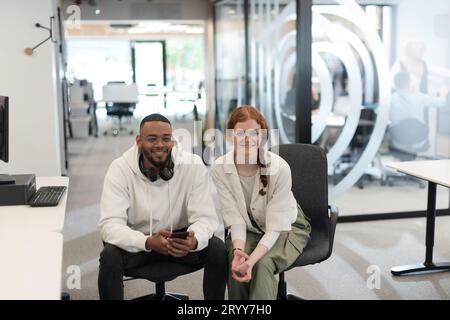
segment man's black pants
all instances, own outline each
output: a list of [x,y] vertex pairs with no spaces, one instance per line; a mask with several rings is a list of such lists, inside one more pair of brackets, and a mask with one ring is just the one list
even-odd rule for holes
[[111,299],[120,300],[124,299],[123,278],[127,270],[160,261],[167,261],[193,265],[203,265],[204,269],[203,286],[203,291],[205,300],[224,300],[228,271],[227,255],[224,243],[218,238],[214,236],[209,240],[208,247],[198,252],[191,252],[184,257],[178,257],[167,256],[153,251],[149,252],[144,251],[136,253],[131,253],[110,244],[105,244],[104,248],[100,256],[100,267],[98,280],[98,284],[100,299]]

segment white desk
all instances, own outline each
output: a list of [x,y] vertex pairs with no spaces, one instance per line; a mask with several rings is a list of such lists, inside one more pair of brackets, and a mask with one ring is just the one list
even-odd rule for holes
[[[330,113],[326,120],[326,125],[329,127],[335,127],[340,128],[338,127],[343,127],[345,124],[346,117],[345,116],[334,113]],[[312,123],[315,123],[319,115],[318,112],[313,111],[312,113],[311,120]]]
[[62,260],[63,242],[63,238],[62,234],[52,232],[35,234],[21,234],[10,232],[0,232],[0,251],[2,255],[2,263],[0,263],[0,300],[13,300],[17,299],[24,300],[56,300],[60,299],[61,295]]
[[[326,120],[326,125],[330,127],[343,127],[345,124],[346,117],[345,116],[334,113],[330,113]],[[287,113],[283,112],[282,111],[282,115],[287,118],[294,122],[296,121],[296,116],[294,115],[288,115]],[[311,118],[311,122],[314,123],[318,117],[318,113],[313,111]]]
[[27,205],[15,206],[0,206],[0,233],[9,230],[15,230],[22,233],[33,232],[50,232],[52,231],[59,232],[63,231],[66,206],[68,191],[69,177],[37,177],[36,179],[37,189],[41,186],[66,186],[67,188],[62,197],[58,205],[54,207],[31,207]]
[[436,188],[438,184],[450,188],[450,159],[448,160],[411,161],[405,162],[400,162],[387,164],[387,166],[409,175],[428,181],[428,196],[426,228],[426,257],[424,263],[395,267],[391,268],[392,275],[401,275],[411,273],[424,273],[440,271],[450,271],[450,263],[433,263],[433,253],[435,225],[436,205]]

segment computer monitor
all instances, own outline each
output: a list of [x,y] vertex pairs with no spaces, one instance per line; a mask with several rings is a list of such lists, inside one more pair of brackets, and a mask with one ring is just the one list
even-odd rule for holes
[[[7,162],[9,161],[9,101],[8,97],[4,96],[0,96],[0,160]],[[7,184],[14,183],[15,179],[11,176],[6,174],[0,174],[0,184]]]
[[2,160],[7,163],[9,159],[9,141],[8,137],[9,125],[9,101],[8,97],[0,96],[0,160]]

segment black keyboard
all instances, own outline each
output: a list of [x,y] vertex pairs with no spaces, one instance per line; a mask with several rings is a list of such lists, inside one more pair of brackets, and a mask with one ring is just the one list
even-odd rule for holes
[[40,187],[34,194],[28,204],[32,207],[37,207],[56,206],[59,202],[67,187],[65,186],[47,186],[43,187]]

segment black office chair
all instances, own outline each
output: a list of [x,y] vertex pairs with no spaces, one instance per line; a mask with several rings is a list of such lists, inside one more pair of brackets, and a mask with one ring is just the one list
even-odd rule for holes
[[[359,158],[361,154],[365,149],[371,138],[373,130],[374,129],[377,116],[374,109],[368,108],[363,108],[361,111],[360,118],[355,134],[350,144],[350,148],[351,148],[354,155],[354,162],[356,162]],[[373,176],[368,174],[364,173],[360,178],[356,184],[359,189],[363,189],[366,181],[370,181],[369,182],[373,181]]]
[[[118,119],[118,126],[112,130],[114,136],[118,136],[119,132],[125,130],[125,127],[123,127],[122,122],[122,118],[127,117],[125,118],[130,118],[133,116],[136,105],[135,104],[127,103],[107,103],[106,106],[107,116],[113,117],[117,117]],[[132,130],[129,131],[130,135],[131,135],[135,132]],[[105,130],[103,135],[107,135],[107,131]]]
[[175,293],[170,293],[165,291],[165,283],[174,279],[180,276],[194,272],[204,267],[201,265],[187,265],[164,261],[157,262],[129,270],[125,274],[124,281],[127,281],[139,279],[145,279],[155,283],[155,292],[148,295],[136,298],[135,300],[189,300],[188,294],[186,295]]
[[[333,166],[333,184],[335,185],[352,170],[369,142],[374,128],[377,117],[377,115],[373,109],[369,108],[362,108],[357,127],[347,150]],[[366,181],[373,181],[373,176],[367,174],[363,174],[356,184],[359,189],[364,189],[364,185]],[[343,170],[339,169],[343,166]]]
[[350,144],[351,149],[358,152],[362,151],[370,140],[375,124],[377,116],[374,110],[369,108],[362,108],[360,115],[360,120],[358,121],[358,125],[354,135]]
[[[122,124],[122,119],[127,118],[131,119],[133,117],[136,106],[136,102],[130,102],[126,101],[129,97],[124,98],[125,102],[122,100],[117,101],[118,97],[115,97],[114,101],[109,101],[109,99],[105,97],[105,90],[103,94],[104,96],[106,112],[107,116],[112,117],[118,117],[118,127],[113,128],[112,132],[115,137],[122,131],[127,130]],[[125,82],[123,81],[109,81],[106,85],[120,85],[114,90],[121,94],[125,94],[129,95],[129,92],[127,93],[123,91],[126,87]],[[137,100],[138,96],[137,87],[136,89],[135,96],[133,99]],[[129,133],[130,135],[134,134],[134,130],[130,130]],[[108,130],[104,130],[104,135],[108,135]],[[119,86],[123,84],[123,87]],[[127,91],[130,89],[125,89]]]
[[290,165],[292,177],[292,191],[294,196],[306,215],[310,219],[311,229],[311,238],[303,252],[295,262],[287,269],[279,274],[278,295],[278,299],[283,300],[296,300],[300,298],[291,294],[287,294],[287,287],[284,274],[289,269],[302,266],[319,263],[329,258],[332,252],[335,231],[338,215],[337,209],[331,208],[328,204],[328,188],[327,159],[325,153],[320,147],[306,144],[287,144],[279,146],[279,154]]

